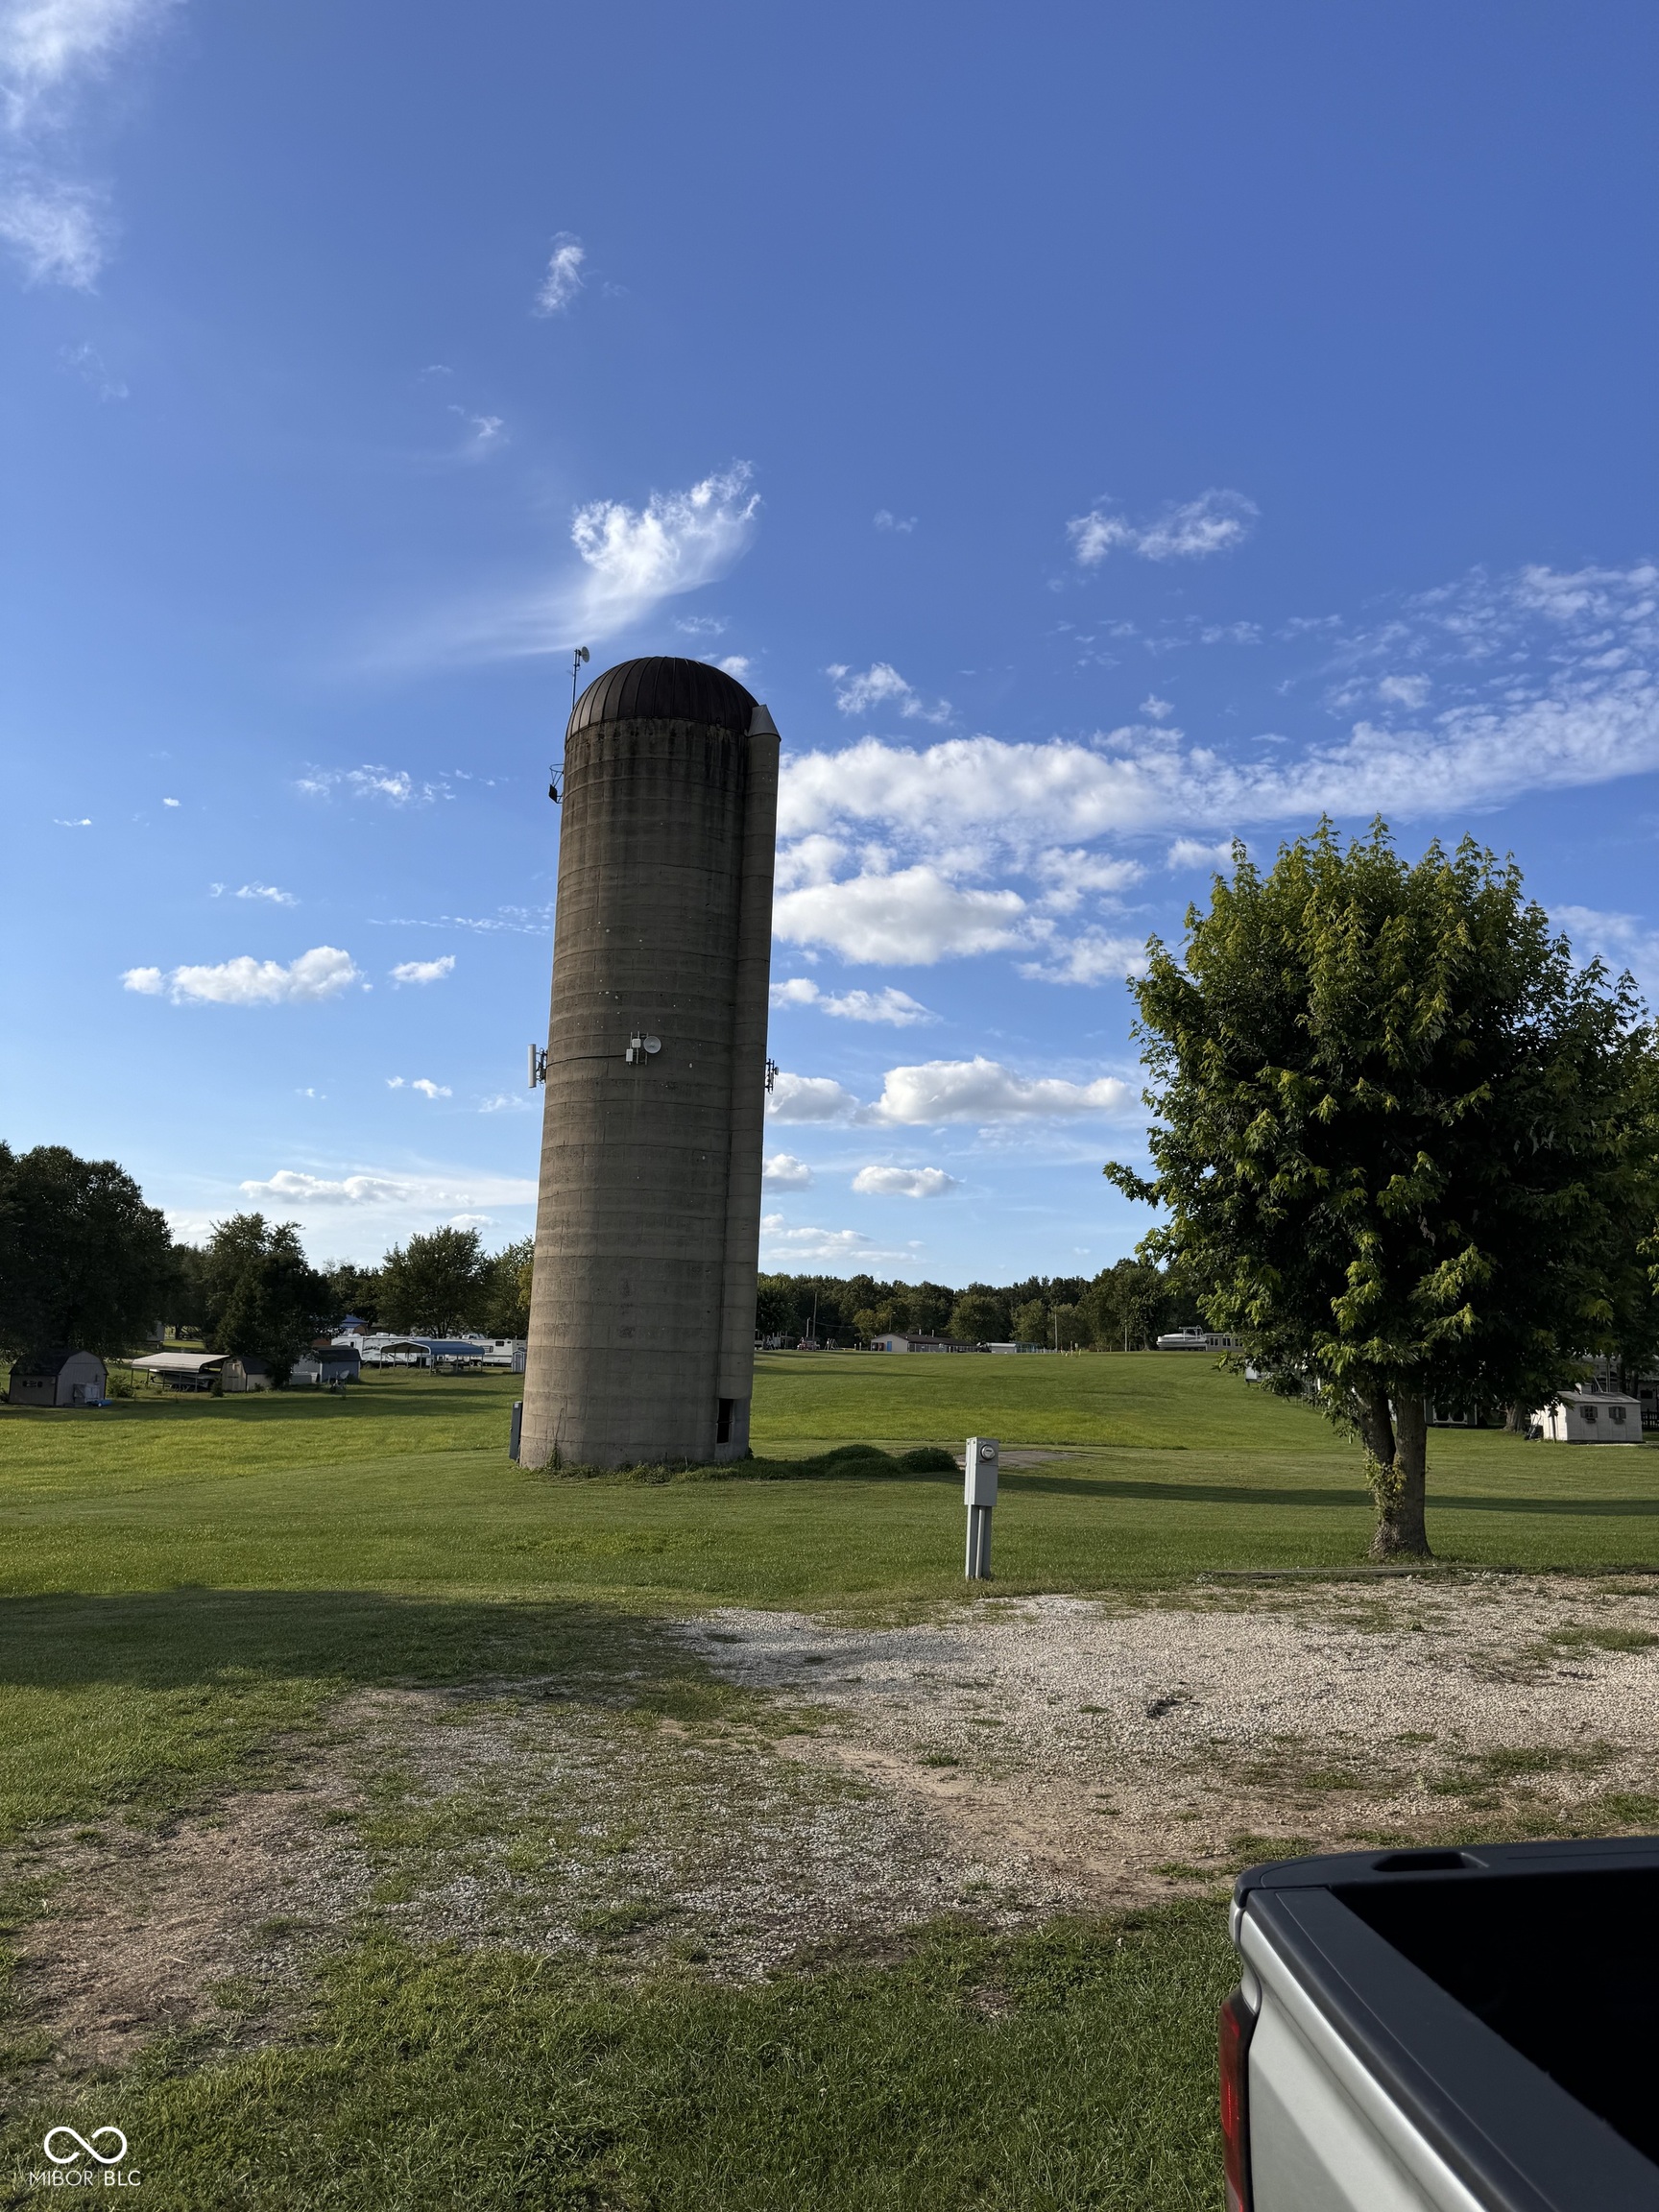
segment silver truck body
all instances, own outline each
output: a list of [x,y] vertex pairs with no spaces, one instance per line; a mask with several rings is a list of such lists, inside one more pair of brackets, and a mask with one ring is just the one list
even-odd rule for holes
[[[1649,2155],[1659,2125],[1659,1842],[1626,1840],[1325,1857],[1252,1869],[1239,1880],[1232,1919],[1241,1963],[1242,2096],[1246,2212],[1659,2212],[1659,2167]],[[1551,1898],[1561,1901],[1559,1940],[1547,1934]],[[1645,2013],[1647,2029],[1625,2065],[1624,2045]],[[1631,2019],[1606,1996],[1626,1984]],[[1613,2055],[1597,2064],[1599,2036]]]

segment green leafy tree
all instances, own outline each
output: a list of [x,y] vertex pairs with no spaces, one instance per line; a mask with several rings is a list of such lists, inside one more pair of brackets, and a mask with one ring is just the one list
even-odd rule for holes
[[278,1383],[285,1382],[296,1358],[335,1316],[329,1282],[306,1260],[297,1223],[269,1224],[261,1214],[239,1214],[213,1225],[200,1262],[204,1340],[214,1352],[261,1358],[270,1363]]
[[108,1355],[126,1352],[144,1339],[176,1298],[177,1258],[164,1216],[144,1202],[138,1184],[113,1161],[84,1161],[63,1146],[39,1146],[19,1155],[0,1142],[0,1346],[14,1356],[64,1345]]
[[1046,1343],[1050,1337],[1048,1307],[1040,1299],[1031,1299],[1015,1306],[1011,1317],[1013,1340],[1022,1343]]
[[925,1282],[908,1289],[905,1299],[907,1331],[919,1334],[942,1335],[947,1332],[955,1301],[954,1294],[949,1286],[929,1282]]
[[1126,1351],[1145,1348],[1170,1321],[1170,1308],[1176,1303],[1166,1274],[1155,1265],[1134,1259],[1123,1259],[1095,1278],[1081,1302],[1090,1316],[1094,1340]]
[[324,1268],[334,1309],[333,1318],[340,1321],[351,1314],[374,1327],[379,1317],[380,1271],[348,1262],[333,1262]]
[[381,1312],[389,1329],[425,1335],[445,1336],[479,1327],[489,1297],[488,1269],[478,1230],[444,1227],[425,1235],[411,1235],[406,1246],[395,1247],[385,1255],[381,1274]]
[[950,1313],[949,1333],[952,1338],[972,1343],[1006,1340],[1009,1319],[1007,1302],[985,1285],[973,1285],[957,1298]]
[[1327,1412],[1360,1435],[1377,1512],[1374,1555],[1426,1554],[1426,1406],[1541,1405],[1580,1374],[1583,1355],[1651,1341],[1653,1303],[1639,1238],[1654,1220],[1652,1142],[1645,1108],[1652,1049],[1629,978],[1611,984],[1599,963],[1578,970],[1513,867],[1466,840],[1449,856],[1437,844],[1410,867],[1381,824],[1344,850],[1328,822],[1261,876],[1237,845],[1233,882],[1216,879],[1208,912],[1190,910],[1182,960],[1153,940],[1148,974],[1135,985],[1153,1112],[1151,1178],[1114,1163],[1105,1170],[1122,1190],[1165,1210],[1142,1253],[1171,1262],[1213,1326],[1238,1332],[1272,1388],[1315,1393]]
[[1059,1350],[1072,1350],[1085,1348],[1094,1342],[1094,1334],[1089,1314],[1084,1307],[1070,1302],[1057,1305],[1052,1310],[1049,1341]]
[[496,1336],[522,1338],[527,1334],[533,1273],[534,1238],[527,1238],[510,1244],[485,1262],[482,1332]]

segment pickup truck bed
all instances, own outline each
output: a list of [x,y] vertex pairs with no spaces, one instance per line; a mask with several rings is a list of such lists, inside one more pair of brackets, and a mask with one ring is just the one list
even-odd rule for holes
[[1659,2212],[1659,1839],[1643,1839],[1325,1856],[1251,1868],[1238,1881],[1232,1919],[1244,1976],[1223,2018],[1223,2106],[1228,2137],[1230,2212]]

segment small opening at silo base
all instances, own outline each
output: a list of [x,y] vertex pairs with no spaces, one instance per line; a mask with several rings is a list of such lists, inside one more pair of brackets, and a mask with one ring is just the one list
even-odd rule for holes
[[733,1416],[735,1401],[730,1398],[720,1398],[717,1402],[717,1424],[716,1442],[725,1444],[731,1440]]

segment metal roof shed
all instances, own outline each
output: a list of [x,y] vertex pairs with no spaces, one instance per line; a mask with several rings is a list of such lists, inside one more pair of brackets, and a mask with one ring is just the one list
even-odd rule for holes
[[85,1350],[58,1349],[32,1355],[12,1364],[7,1396],[12,1405],[58,1407],[85,1407],[101,1404],[108,1396],[108,1369],[101,1357]]

